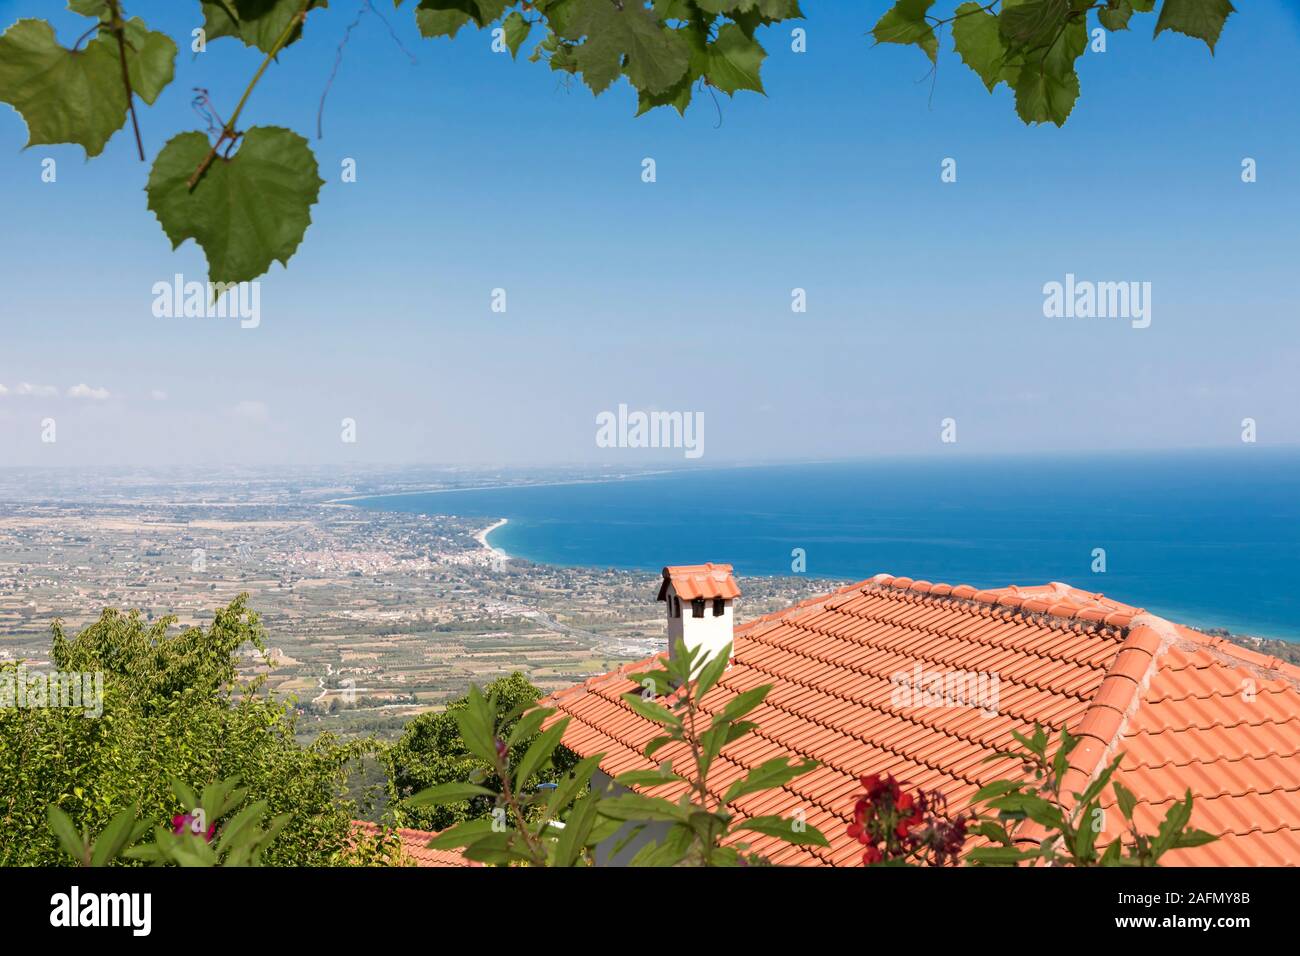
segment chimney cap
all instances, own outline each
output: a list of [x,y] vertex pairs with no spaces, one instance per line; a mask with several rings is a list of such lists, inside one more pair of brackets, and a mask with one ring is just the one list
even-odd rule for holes
[[705,599],[733,599],[740,596],[741,592],[734,578],[732,564],[705,563],[697,565],[667,566],[662,571],[663,579],[657,600],[665,601],[670,583],[679,598],[684,600]]

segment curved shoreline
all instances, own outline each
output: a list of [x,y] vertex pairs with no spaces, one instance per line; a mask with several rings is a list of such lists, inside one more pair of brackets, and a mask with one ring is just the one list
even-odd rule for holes
[[508,519],[502,518],[486,528],[478,532],[474,536],[476,541],[484,548],[502,560],[509,560],[510,555],[502,549],[492,546],[488,541],[488,536],[494,531],[508,523]]

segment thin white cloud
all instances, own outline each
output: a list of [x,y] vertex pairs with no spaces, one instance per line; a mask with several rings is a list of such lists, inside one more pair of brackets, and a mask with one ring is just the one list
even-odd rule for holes
[[107,389],[100,387],[91,387],[83,382],[68,389],[66,394],[68,398],[77,399],[84,399],[96,401],[102,401],[106,400],[111,396]]
[[0,397],[4,396],[8,394],[8,388],[2,384],[0,384]]
[[166,391],[159,389],[153,389],[150,394],[150,398],[155,401],[165,401],[168,399],[168,395]]
[[24,382],[18,384],[14,390],[16,395],[39,397],[53,397],[58,395],[58,391],[57,387],[48,385],[37,385],[30,383]]

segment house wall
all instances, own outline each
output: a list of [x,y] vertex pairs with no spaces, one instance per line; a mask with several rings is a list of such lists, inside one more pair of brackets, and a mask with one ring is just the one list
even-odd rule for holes
[[[651,841],[658,842],[666,836],[671,824],[664,821],[628,821],[611,837],[596,846],[593,853],[596,866],[626,866],[641,848]],[[613,797],[629,792],[627,788],[614,784],[611,778],[598,769],[593,776],[591,786],[596,792],[604,792],[606,796]],[[643,826],[643,830],[615,855],[614,850],[637,826]]]

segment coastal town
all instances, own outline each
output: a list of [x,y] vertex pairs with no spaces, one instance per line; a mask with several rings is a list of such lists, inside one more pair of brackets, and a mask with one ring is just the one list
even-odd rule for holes
[[[72,635],[96,620],[104,609],[136,610],[149,622],[174,614],[179,626],[207,623],[215,610],[245,593],[266,627],[269,663],[252,647],[245,651],[247,676],[264,675],[270,691],[298,703],[305,737],[323,730],[395,737],[408,718],[464,693],[468,687],[518,670],[545,692],[561,688],[657,649],[662,640],[661,608],[650,601],[655,572],[553,567],[512,558],[487,544],[487,537],[503,520],[362,510],[334,500],[362,488],[392,488],[402,481],[310,484],[299,477],[284,481],[211,482],[197,490],[181,481],[127,489],[106,481],[73,504],[58,500],[15,500],[20,489],[8,486],[0,503],[0,659],[47,664],[54,620]],[[837,582],[800,578],[748,578],[742,620],[832,589]]]

